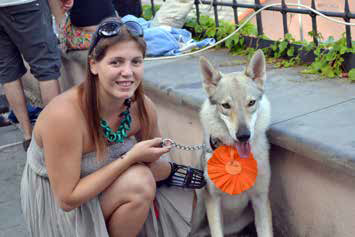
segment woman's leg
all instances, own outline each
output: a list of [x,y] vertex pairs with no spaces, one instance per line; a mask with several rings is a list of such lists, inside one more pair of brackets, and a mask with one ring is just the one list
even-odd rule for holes
[[136,165],[131,167],[116,179],[103,193],[100,199],[100,203],[102,208],[103,214],[107,224],[110,237],[114,237],[125,236],[123,237],[137,236],[143,225],[147,217],[150,208],[155,197],[156,186],[154,178],[149,168],[144,165]]

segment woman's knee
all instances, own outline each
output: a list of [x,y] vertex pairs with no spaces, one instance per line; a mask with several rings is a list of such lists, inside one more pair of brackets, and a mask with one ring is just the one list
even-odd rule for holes
[[155,197],[156,187],[156,183],[153,175],[151,171],[147,166],[143,165],[135,165],[129,169],[126,175],[125,180],[127,180],[128,192],[130,195],[129,199],[136,201],[153,201]]
[[154,177],[150,170],[147,166],[143,165],[134,165],[128,169],[115,180],[102,194],[100,198],[100,202],[103,213],[106,219],[111,216],[114,211],[123,204],[130,203],[136,205],[143,205],[147,206],[151,204],[155,197],[156,186]]
[[128,202],[134,199],[147,200],[145,201],[153,200],[155,196],[156,187],[155,180],[152,173],[148,167],[144,165],[139,164],[130,167],[115,180],[103,193],[102,198],[104,202],[110,201],[110,202],[114,201],[116,203],[112,205],[115,205],[124,202]]

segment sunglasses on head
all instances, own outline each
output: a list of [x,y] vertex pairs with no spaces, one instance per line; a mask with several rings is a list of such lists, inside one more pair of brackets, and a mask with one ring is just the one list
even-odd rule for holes
[[134,21],[120,22],[113,21],[109,21],[103,23],[99,25],[97,30],[96,33],[96,37],[93,42],[89,51],[89,55],[90,54],[97,44],[101,38],[107,38],[115,36],[119,34],[122,26],[125,26],[129,33],[133,36],[139,37],[143,37],[144,33],[142,26],[138,23]]

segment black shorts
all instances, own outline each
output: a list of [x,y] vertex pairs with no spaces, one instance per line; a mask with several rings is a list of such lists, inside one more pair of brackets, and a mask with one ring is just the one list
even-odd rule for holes
[[28,3],[19,5],[4,7],[0,7],[0,83],[2,84],[17,80],[25,74],[26,70],[22,57],[23,56],[30,66],[30,70],[36,79],[40,81],[58,79],[60,75],[60,70],[61,64],[57,38],[54,33],[51,22],[51,15],[47,0],[38,0]]

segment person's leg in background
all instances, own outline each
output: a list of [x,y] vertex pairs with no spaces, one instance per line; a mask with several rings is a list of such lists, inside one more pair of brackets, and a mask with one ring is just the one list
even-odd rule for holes
[[56,96],[60,94],[60,89],[59,85],[58,80],[54,79],[52,80],[42,81],[41,80],[39,84],[40,86],[41,96],[43,104],[43,106],[46,106],[50,101],[52,99]]
[[[51,23],[51,16],[47,0],[38,0],[33,2],[8,7],[0,9],[3,12],[0,14],[3,30],[8,36],[8,40],[12,45],[12,55],[17,51],[16,60],[20,57],[22,61],[11,64],[7,62],[7,67],[2,67],[3,71],[1,75],[6,79],[9,77],[9,73],[12,67],[12,78],[16,78],[20,78],[26,71],[20,53],[21,52],[24,58],[30,66],[31,72],[39,82],[42,100],[44,105],[48,104],[51,99],[60,93],[58,79],[60,75],[60,54],[58,46],[58,41],[53,31]],[[7,81],[4,85],[5,92],[8,98],[9,103],[24,130],[24,136],[25,140],[24,145],[25,151],[27,149],[31,135],[32,129],[30,124],[26,107],[26,101],[21,81],[11,83]],[[14,56],[7,57],[14,60]],[[15,66],[21,68],[13,69]],[[20,77],[16,77],[16,72]]]
[[22,85],[20,78],[26,73],[26,69],[23,63],[21,55],[18,49],[9,36],[5,29],[9,16],[7,12],[4,8],[0,8],[0,76],[0,82],[3,86],[6,97],[10,107],[11,107],[15,114],[23,130],[23,135],[25,140],[29,139],[31,138],[32,128],[29,118],[26,106],[26,101]]
[[23,136],[25,141],[31,139],[32,133],[32,125],[31,125],[28,113],[26,104],[26,100],[22,84],[21,79],[17,79],[17,80],[3,84],[5,94],[9,104],[13,111],[19,123],[23,130]]
[[[38,24],[43,33],[42,43],[45,47],[38,49],[38,46],[34,45],[26,51],[23,51],[23,55],[30,65],[32,74],[36,77],[39,82],[40,89],[43,106],[47,105],[54,97],[60,94],[60,88],[58,80],[60,76],[61,59],[60,58],[60,51],[58,47],[58,40],[56,36],[53,31],[51,10],[47,0],[37,0],[40,4],[40,11],[36,19],[32,19],[34,24]],[[41,54],[40,57],[33,57],[36,50],[41,50]],[[32,37],[38,40],[38,36],[32,33]]]
[[26,22],[27,28],[18,29],[17,33],[20,35],[26,35],[30,40],[25,42],[22,44],[17,44],[25,59],[30,66],[30,71],[39,82],[40,91],[43,105],[47,105],[50,101],[52,99],[60,93],[60,89],[58,81],[60,74],[60,68],[61,64],[60,59],[60,52],[58,46],[58,40],[55,35],[51,23],[51,14],[47,0],[38,0],[28,5],[28,12],[24,12],[23,15],[26,15]]

